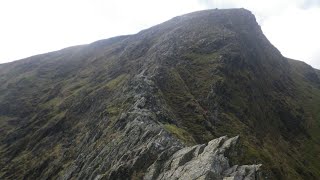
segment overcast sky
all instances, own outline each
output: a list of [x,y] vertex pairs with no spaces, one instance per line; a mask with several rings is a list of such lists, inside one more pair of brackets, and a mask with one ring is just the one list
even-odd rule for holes
[[0,63],[8,62],[37,54],[51,51],[78,44],[84,44],[103,39],[119,35],[136,33],[141,30],[163,22],[175,16],[190,12],[204,9],[219,8],[236,8],[243,7],[253,12],[267,37],[286,57],[302,60],[315,67],[320,69],[320,0],[161,0],[157,1],[153,0],[0,0]]

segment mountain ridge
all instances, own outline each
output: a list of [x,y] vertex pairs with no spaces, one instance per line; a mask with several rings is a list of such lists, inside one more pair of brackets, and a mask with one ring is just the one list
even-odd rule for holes
[[207,10],[180,16],[134,35],[122,36],[44,54],[0,66],[0,120],[1,124],[0,139],[1,164],[0,177],[34,179],[39,178],[60,179],[79,178],[86,179],[103,178],[107,179],[132,178],[142,178],[161,153],[167,151],[170,146],[188,146],[207,143],[213,139],[226,135],[230,137],[241,135],[243,152],[241,156],[232,158],[231,164],[262,164],[264,176],[275,179],[315,179],[320,176],[316,155],[320,152],[319,141],[320,103],[320,92],[319,71],[303,63],[285,58],[265,37],[251,12],[241,9],[231,10]]

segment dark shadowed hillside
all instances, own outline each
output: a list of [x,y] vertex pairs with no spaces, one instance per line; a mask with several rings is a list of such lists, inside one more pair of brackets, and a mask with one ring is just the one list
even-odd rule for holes
[[[285,58],[265,37],[251,12],[243,9],[231,9],[229,10],[206,10],[177,17],[134,35],[117,37],[92,43],[88,45],[77,46],[0,65],[0,179],[182,179],[222,179],[228,177],[271,179],[320,179],[320,72],[305,63]],[[252,164],[248,166],[235,166]]]

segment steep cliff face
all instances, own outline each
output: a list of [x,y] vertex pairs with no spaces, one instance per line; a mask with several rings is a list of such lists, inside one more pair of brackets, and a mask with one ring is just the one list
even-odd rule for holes
[[[320,80],[319,71],[303,63],[285,58],[266,38],[250,12],[243,9],[209,10],[192,13],[175,18],[134,35],[117,37],[36,56],[0,66],[0,179],[173,179],[188,176],[206,178],[256,177],[277,179],[317,179],[320,175]],[[213,147],[211,140],[225,135],[241,137],[241,147],[225,152],[226,137],[213,140],[223,142]],[[263,164],[262,173],[255,173],[260,166],[255,164]],[[199,167],[209,166],[213,168],[204,169]],[[253,164],[244,167],[240,164]],[[207,161],[205,165],[200,162]]]

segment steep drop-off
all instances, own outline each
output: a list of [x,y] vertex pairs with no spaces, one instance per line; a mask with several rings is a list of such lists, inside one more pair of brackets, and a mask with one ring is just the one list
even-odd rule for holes
[[[259,178],[278,179],[316,179],[320,177],[320,80],[319,71],[304,63],[286,58],[266,39],[252,14],[243,9],[200,11],[177,17],[134,35],[117,37],[92,43],[88,45],[77,46],[50,53],[35,56],[14,62],[0,65],[0,179],[114,179],[169,178],[169,174],[178,177],[191,176],[186,172],[177,172],[178,167],[189,168],[189,164],[202,165],[198,162],[203,156],[214,159],[217,151],[220,158],[227,156],[230,162],[221,160],[223,169],[205,171],[201,178],[222,178],[245,172],[244,176],[256,177],[255,171],[261,165],[243,166],[233,166],[247,164],[262,164],[262,174]],[[212,148],[208,142],[225,135],[231,137],[240,135],[241,146],[225,154],[219,148],[221,143]],[[212,154],[205,152],[195,152],[196,148],[204,150],[204,146],[212,150]],[[178,163],[169,165],[172,160]]]

